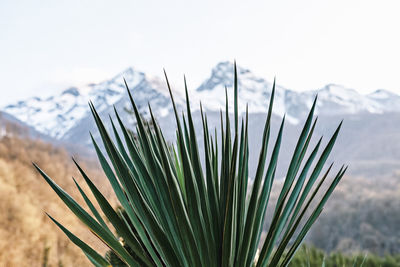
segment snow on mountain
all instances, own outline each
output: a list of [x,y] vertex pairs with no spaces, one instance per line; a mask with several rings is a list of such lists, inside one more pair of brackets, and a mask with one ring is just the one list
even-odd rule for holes
[[[233,84],[234,68],[233,63],[226,61],[227,62],[222,62],[212,69],[211,75],[208,79],[204,81],[196,91],[195,96],[202,101],[207,109],[214,110],[219,110],[225,106],[225,88],[227,88],[231,111],[233,108]],[[264,79],[256,76],[247,69],[237,66],[238,77],[239,99],[238,104],[241,112],[245,112],[246,108],[246,104],[248,104],[249,112],[254,113],[263,113],[267,111],[272,88],[272,84]],[[274,108],[274,113],[282,117],[287,111],[285,100],[287,95],[293,92],[278,85],[276,85]],[[288,113],[288,119],[293,122],[297,122],[297,118]]]
[[[150,77],[141,72],[136,71],[129,67],[128,69],[109,80],[96,84],[90,84],[82,88],[78,88],[72,87],[62,92],[58,95],[43,99],[38,97],[34,97],[14,104],[6,106],[3,110],[13,115],[39,131],[45,134],[58,139],[64,139],[79,121],[91,115],[88,105],[88,101],[92,101],[99,113],[108,110],[112,113],[112,106],[122,99],[129,100],[125,97],[126,91],[124,82],[124,78],[135,96],[135,98],[143,100],[141,105],[147,109],[147,102],[153,100],[156,102],[160,100],[160,95],[168,93],[159,79]],[[161,113],[166,111],[157,105],[155,105],[156,111]],[[162,98],[166,99],[166,95]]]
[[[126,111],[120,115],[133,122],[130,105],[123,79],[125,78],[141,113],[148,115],[148,102],[150,102],[154,112],[158,118],[171,118],[172,112],[167,88],[164,80],[156,77],[151,77],[132,68],[128,68],[113,78],[97,84],[92,84],[79,88],[71,87],[57,95],[47,98],[35,97],[6,106],[2,109],[41,132],[55,138],[63,140],[75,140],[85,133],[82,129],[86,131],[90,130],[87,125],[92,123],[91,115],[87,104],[90,99],[100,114],[104,116],[113,113],[113,105],[116,105],[119,111]],[[365,113],[380,114],[386,112],[400,112],[400,96],[385,90],[379,90],[367,95],[363,95],[352,89],[333,84],[329,84],[320,89],[302,92],[293,91],[277,85],[273,112],[280,117],[286,114],[288,121],[294,124],[303,121],[311,106],[316,95],[318,94],[318,103],[316,113],[323,115],[339,115]],[[201,101],[205,110],[217,114],[219,110],[225,108],[225,87],[227,88],[231,111],[233,107],[233,63],[226,61],[218,64],[212,69],[211,74],[197,89],[191,92],[191,99],[194,103],[193,108],[198,108],[198,101]],[[244,112],[248,103],[249,113],[266,113],[273,83],[255,75],[249,70],[238,66],[239,106],[240,112]],[[182,91],[174,91],[176,103],[180,106],[183,102]]]
[[0,111],[0,140],[2,138],[1,137],[8,136],[16,134],[19,136],[29,137],[34,138],[38,138],[51,142],[56,141],[39,132],[32,127],[21,121],[12,115],[2,111]]
[[[274,106],[274,113],[279,116],[285,114],[290,122],[295,123],[299,122],[308,112],[313,102],[314,98],[318,95],[318,99],[316,113],[323,115],[334,115],[364,113],[362,112],[380,114],[386,112],[400,112],[400,96],[385,90],[379,90],[371,94],[365,95],[359,93],[355,90],[339,85],[333,84],[329,84],[320,89],[303,92],[296,92],[277,85]],[[221,62],[212,70],[211,75],[197,90],[197,97],[202,100],[209,109],[218,110],[225,105],[225,86],[228,87],[228,95],[232,100],[233,74],[234,64],[230,62]],[[247,69],[237,66],[239,79],[238,82],[240,99],[239,100],[239,107],[241,107],[241,113],[245,111],[246,103],[249,103],[249,112],[266,112],[268,107],[268,103],[272,88],[272,84],[260,77],[256,76]]]
[[368,93],[368,97],[375,99],[384,99],[400,97],[396,94],[386,90],[382,89],[379,89],[375,91],[369,94]]
[[24,101],[20,101],[15,104],[6,106],[4,110],[30,125],[39,131],[56,138],[62,137],[63,133],[69,129],[70,129],[74,122],[82,117],[82,113],[87,112],[85,100],[80,96],[79,91],[75,88],[70,88],[59,95],[43,99],[38,97],[34,97]]
[[400,112],[400,96],[387,90],[379,89],[372,93],[367,95],[368,98],[376,102],[380,105],[383,112]]
[[318,100],[317,113],[327,115],[353,114],[364,113],[381,114],[387,112],[400,112],[400,96],[385,90],[378,90],[370,94],[364,95],[359,93],[355,90],[339,85],[333,84],[329,84],[321,89],[313,91],[301,93],[301,97],[309,97],[318,93]]
[[333,84],[329,84],[324,87],[318,90],[300,93],[298,97],[305,98],[310,98],[318,94],[318,103],[316,112],[319,114],[330,115],[349,114],[353,114],[361,112],[376,113],[383,113],[383,107],[378,103],[372,99],[365,95],[360,94],[356,91],[354,89],[350,89],[340,85]]

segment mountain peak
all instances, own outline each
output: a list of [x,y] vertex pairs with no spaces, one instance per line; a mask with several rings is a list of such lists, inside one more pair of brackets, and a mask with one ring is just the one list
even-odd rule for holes
[[[234,63],[230,61],[222,61],[215,66],[211,72],[211,76],[196,90],[200,92],[212,90],[217,87],[232,87],[233,85],[234,67]],[[265,83],[266,81],[253,75],[250,70],[242,67],[238,65],[236,65],[239,78],[239,83],[246,80],[250,80],[261,83]]]
[[335,84],[332,83],[325,86],[321,89],[319,90],[318,94],[323,97],[330,97],[328,98],[334,97],[342,99],[347,99],[358,98],[362,96],[356,91],[356,90],[342,86],[343,85]]
[[383,99],[390,98],[395,97],[393,98],[399,97],[398,95],[390,91],[383,89],[379,89],[375,91],[369,94],[368,93],[368,97],[370,97],[376,99]]
[[112,81],[113,82],[120,82],[124,79],[128,81],[129,80],[133,78],[131,77],[137,76],[137,75],[142,77],[145,76],[144,73],[136,70],[132,67],[128,67],[123,71],[114,76],[111,80],[107,81],[108,82]]
[[343,90],[349,90],[354,91],[353,89],[347,88],[345,86],[338,84],[332,83],[330,83],[326,85],[320,90],[324,90],[332,92]]
[[69,94],[73,96],[79,96],[80,94],[79,90],[75,87],[70,87],[72,88],[69,88],[63,91],[62,94],[63,95]]
[[118,75],[117,76],[117,77],[123,75],[131,76],[132,75],[136,72],[139,72],[132,67],[129,67],[127,68]]
[[[212,75],[215,76],[222,76],[226,77],[228,75],[233,75],[234,69],[234,63],[230,61],[223,61],[219,63],[212,69]],[[250,73],[250,70],[249,70],[238,65],[236,65],[238,74],[241,74]]]

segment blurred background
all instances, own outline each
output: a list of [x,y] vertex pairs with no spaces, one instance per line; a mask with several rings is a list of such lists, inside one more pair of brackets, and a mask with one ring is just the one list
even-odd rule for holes
[[250,175],[254,174],[261,138],[261,133],[275,76],[277,89],[273,118],[272,137],[276,136],[281,118],[286,114],[287,119],[277,176],[283,179],[300,130],[314,99],[318,95],[317,110],[318,120],[314,143],[323,135],[326,142],[342,119],[343,128],[329,161],[338,168],[343,164],[349,164],[349,170],[305,241],[308,247],[315,247],[326,253],[336,253],[349,256],[368,253],[372,257],[391,257],[392,266],[399,266],[400,242],[400,34],[399,1],[343,1],[292,0],[274,1],[153,1],[20,1],[2,0],[0,7],[0,266],[88,266],[87,258],[46,218],[45,211],[66,225],[76,234],[100,249],[106,250],[74,217],[33,169],[31,161],[37,162],[58,183],[81,202],[81,198],[71,178],[81,179],[69,156],[76,157],[107,196],[117,205],[111,190],[98,165],[88,132],[99,138],[87,104],[91,99],[105,121],[115,106],[134,131],[135,125],[123,80],[125,78],[144,117],[149,116],[147,102],[151,105],[168,140],[174,142],[175,126],[163,72],[167,71],[179,109],[183,107],[183,74],[187,79],[197,129],[201,130],[199,106],[201,100],[212,127],[218,127],[219,110],[224,109],[225,85],[232,97],[233,61],[238,63],[240,109],[241,115],[249,103],[250,155]]

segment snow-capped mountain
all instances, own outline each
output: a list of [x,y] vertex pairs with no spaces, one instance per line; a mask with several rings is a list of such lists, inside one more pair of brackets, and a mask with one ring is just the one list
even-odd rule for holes
[[381,108],[381,111],[386,112],[396,112],[400,111],[400,105],[399,107],[400,100],[400,96],[396,94],[386,90],[382,89],[379,89],[374,92],[368,95],[368,98],[373,100],[379,104]]
[[[228,62],[221,62],[212,69],[211,76],[202,83],[196,91],[196,97],[202,101],[208,109],[217,111],[225,107],[225,88],[227,88],[230,100],[234,99],[233,98],[232,92],[234,72],[234,67],[232,63]],[[271,93],[272,83],[271,83],[260,77],[255,76],[250,70],[237,66],[239,95],[239,106],[242,112],[244,112],[246,108],[246,104],[248,104],[249,112],[265,112],[268,107],[269,100]],[[276,86],[275,103],[275,108],[274,110],[278,115],[283,116],[285,112],[285,92],[288,90],[280,86]]]
[[[113,114],[113,105],[116,105],[119,110],[128,111],[121,115],[129,119],[133,118],[129,115],[130,106],[123,79],[125,78],[127,83],[140,110],[145,116],[148,111],[146,103],[150,102],[158,118],[165,118],[171,115],[171,106],[167,89],[164,80],[156,77],[151,77],[142,72],[129,68],[111,79],[97,84],[90,84],[81,88],[69,88],[54,96],[44,99],[35,97],[6,106],[3,110],[31,126],[38,131],[60,140],[75,140],[83,131],[92,119],[87,103],[91,99],[100,114]],[[367,95],[363,95],[354,90],[339,85],[329,84],[323,88],[304,92],[298,92],[276,85],[276,92],[274,106],[274,114],[281,117],[286,114],[289,122],[295,124],[303,120],[318,93],[317,113],[321,115],[339,115],[365,113],[381,114],[387,112],[400,112],[400,96],[385,90],[379,90]],[[194,103],[193,107],[198,108],[198,101],[201,101],[206,111],[217,111],[224,109],[225,99],[225,87],[227,87],[229,99],[233,100],[233,63],[226,61],[218,64],[212,69],[211,74],[197,89],[191,92],[191,99]],[[249,70],[238,66],[239,103],[240,111],[244,112],[248,103],[250,113],[263,113],[267,111],[272,86],[271,82],[255,75]],[[180,91],[174,91],[175,98],[178,105],[184,101]]]
[[[276,91],[271,128],[276,130],[279,126],[281,118],[285,113],[287,118],[284,134],[285,141],[282,145],[280,174],[284,173],[297,139],[299,127],[304,120],[317,94],[318,98],[316,112],[321,118],[315,130],[317,136],[330,136],[342,118],[346,119],[341,134],[346,138],[339,138],[336,147],[335,158],[344,163],[352,163],[351,172],[356,175],[369,175],[373,172],[376,177],[390,174],[400,169],[400,136],[396,122],[400,117],[400,96],[381,89],[366,95],[360,94],[356,91],[339,85],[329,84],[321,89],[299,92],[276,85]],[[165,80],[147,75],[135,69],[129,68],[111,79],[100,83],[78,88],[69,88],[52,97],[44,98],[35,97],[6,106],[1,110],[10,114],[37,131],[64,143],[87,146],[91,144],[89,131],[98,139],[98,133],[88,106],[88,101],[92,101],[104,122],[110,126],[108,115],[114,118],[114,105],[127,126],[133,128],[134,122],[131,105],[123,80],[125,78],[140,112],[147,117],[149,101],[167,140],[173,141],[175,130],[174,115]],[[249,126],[252,130],[249,139],[250,151],[257,151],[250,155],[250,176],[255,171],[257,160],[257,152],[261,144],[259,133],[262,132],[269,99],[271,94],[272,82],[255,75],[249,70],[238,66],[239,104],[240,112],[244,112],[248,102],[249,112]],[[225,85],[227,89],[231,111],[233,107],[233,62],[221,62],[213,68],[209,77],[196,89],[189,88],[193,111],[193,119],[196,130],[201,131],[201,118],[199,112],[199,101],[201,101],[208,118],[210,128],[219,127],[219,111],[225,109]],[[174,90],[174,97],[179,110],[184,108],[184,95],[182,90]],[[382,160],[388,168],[382,168]],[[200,133],[198,142],[202,144]]]
[[125,102],[129,102],[124,82],[124,78],[138,103],[138,107],[142,113],[147,113],[147,103],[152,102],[156,114],[160,116],[166,115],[167,111],[168,92],[163,82],[159,79],[155,77],[151,77],[141,72],[129,68],[108,81],[97,84],[90,84],[82,88],[71,87],[63,91],[58,95],[52,96],[44,99],[35,97],[4,107],[4,111],[13,115],[22,121],[33,127],[40,132],[60,140],[67,139],[74,131],[79,122],[91,116],[87,101],[92,101],[99,113],[106,111],[112,113],[113,105],[117,104],[129,107]]
[[329,84],[321,89],[314,91],[301,93],[299,97],[305,98],[318,93],[318,107],[317,112],[320,114],[332,115],[347,114],[354,114],[363,112],[380,114],[386,112],[396,112],[400,111],[400,96],[383,90],[379,90],[367,95],[362,95],[355,90],[339,85],[333,84]]
[[[249,113],[263,113],[267,112],[273,84],[266,80],[253,74],[250,70],[237,66],[239,95],[239,107],[241,112],[245,112],[246,104],[248,104]],[[231,88],[233,87],[234,67],[231,62],[226,61],[218,64],[212,69],[211,76],[201,84],[197,91],[197,98],[204,102],[207,108],[211,110],[219,110],[225,106],[225,88],[228,88],[228,96],[231,101],[233,98],[233,93]],[[279,85],[276,85],[275,97],[273,110],[275,114],[281,117],[285,114],[288,120],[293,123],[297,123],[299,118],[312,104],[312,97],[302,98],[298,98],[298,94],[294,91],[285,88]],[[232,100],[230,107],[233,110]]]
[[[355,90],[339,85],[333,84],[329,84],[320,89],[303,92],[298,92],[276,85],[276,92],[274,106],[274,113],[279,116],[286,114],[289,122],[296,123],[302,120],[312,105],[314,99],[318,94],[318,99],[316,113],[323,115],[340,115],[361,113],[365,112],[369,113],[400,112],[400,96],[385,90],[377,90],[376,92],[366,95],[360,94]],[[237,69],[239,78],[238,83],[240,97],[239,104],[243,113],[248,102],[250,112],[255,113],[263,113],[267,111],[269,98],[271,93],[272,83],[260,77],[255,76],[251,71],[238,66]],[[214,110],[218,110],[225,105],[225,87],[229,88],[233,86],[233,64],[230,62],[221,62],[212,70],[211,75],[197,90],[197,97],[202,100],[209,109]],[[232,90],[228,90],[232,99]]]

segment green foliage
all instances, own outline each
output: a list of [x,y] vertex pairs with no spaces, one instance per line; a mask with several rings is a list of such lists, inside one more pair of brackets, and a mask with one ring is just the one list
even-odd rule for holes
[[303,245],[296,254],[293,259],[289,266],[294,267],[298,267],[302,266],[307,267],[319,267],[323,266],[328,267],[354,266],[371,267],[379,266],[386,267],[395,267],[400,266],[400,255],[393,256],[387,255],[383,257],[378,256],[373,254],[362,254],[348,255],[336,252],[334,253],[327,254],[322,250],[318,249],[314,247],[310,247]]
[[115,253],[111,250],[107,252],[105,256],[106,260],[112,265],[110,266],[117,267],[126,267],[127,265],[118,257],[116,253]]
[[[180,117],[167,79],[177,125],[177,140],[175,146],[166,142],[150,108],[151,128],[142,118],[128,89],[130,99],[137,124],[137,139],[131,135],[115,110],[117,121],[121,129],[120,134],[112,121],[115,143],[111,138],[92,102],[90,107],[101,136],[106,155],[102,151],[96,141],[92,138],[101,165],[125,213],[114,209],[77,163],[76,164],[95,198],[104,215],[115,230],[115,235],[83,190],[77,185],[80,192],[93,216],[84,209],[37,166],[35,166],[47,182],[75,215],[101,240],[113,251],[104,258],[54,219],[50,217],[85,254],[95,266],[107,266],[117,257],[129,266],[287,266],[312,225],[320,214],[327,200],[347,169],[342,166],[318,201],[316,197],[331,170],[332,164],[316,183],[338,135],[341,123],[318,158],[317,155],[322,140],[307,154],[316,122],[313,118],[316,100],[313,104],[298,140],[264,242],[260,241],[266,212],[277,166],[285,119],[283,119],[268,161],[267,152],[270,146],[271,120],[275,89],[274,84],[262,135],[262,144],[259,154],[257,171],[254,178],[249,180],[248,112],[239,118],[238,103],[238,79],[235,65],[234,86],[234,113],[232,130],[227,97],[225,114],[221,114],[221,127],[219,135],[210,133],[206,114],[201,110],[203,131],[204,161],[202,165],[186,84],[186,114]],[[316,199],[315,207],[308,216],[306,212]]]

